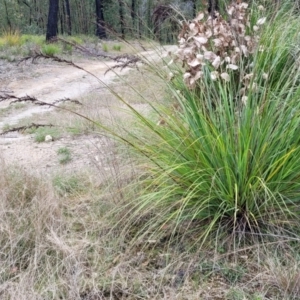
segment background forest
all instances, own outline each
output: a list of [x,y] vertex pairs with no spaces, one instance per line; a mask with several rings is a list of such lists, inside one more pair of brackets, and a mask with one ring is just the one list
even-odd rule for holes
[[[172,43],[176,42],[179,27],[178,20],[185,18],[190,19],[200,10],[207,6],[206,1],[198,0],[63,0],[59,1],[37,0],[0,0],[0,31],[13,30],[18,29],[24,34],[45,34],[47,27],[49,8],[49,4],[55,7],[55,3],[58,3],[58,23],[57,33],[62,34],[75,35],[79,34],[92,35],[96,34],[101,38],[116,36],[124,38],[125,36],[137,38],[143,36],[154,37],[164,43]],[[97,22],[99,25],[97,29]]]

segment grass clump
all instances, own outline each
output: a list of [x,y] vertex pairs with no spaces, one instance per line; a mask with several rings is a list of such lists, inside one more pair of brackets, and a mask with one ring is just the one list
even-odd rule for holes
[[58,175],[54,177],[53,182],[53,186],[60,196],[68,196],[78,194],[83,192],[86,191],[87,187],[87,180],[83,176],[75,175]]
[[5,39],[4,38],[0,36],[0,49],[3,49],[5,47],[6,43]]
[[[263,234],[288,234],[297,230],[299,205],[300,139],[298,132],[300,123],[298,98],[300,94],[299,81],[300,77],[297,46],[294,41],[298,39],[299,18],[291,13],[278,13],[265,19],[266,12],[247,11],[247,4],[242,3],[229,6],[228,13],[231,17],[231,25],[219,16],[212,20],[210,16],[200,14],[188,27],[184,26],[177,59],[184,64],[184,69],[177,68],[176,72],[183,75],[174,76],[168,87],[175,109],[167,107],[154,107],[163,121],[158,123],[132,109],[143,132],[139,134],[132,132],[127,140],[142,158],[148,174],[139,198],[133,205],[126,216],[136,223],[139,219],[139,229],[136,234],[136,238],[164,232],[163,228],[170,228],[171,236],[192,234],[194,242],[201,248],[211,236],[221,244],[230,237],[239,242],[247,242]],[[250,23],[249,12],[258,16]],[[271,22],[272,26],[263,26],[263,22]],[[210,25],[217,31],[211,35]],[[238,22],[234,22],[238,16],[243,18]],[[234,242],[226,247],[235,247]]]
[[6,124],[3,124],[2,128],[2,132],[8,131],[8,130],[12,129],[12,126],[10,124],[4,123]]
[[104,52],[108,52],[109,50],[108,45],[105,43],[103,43],[102,46],[102,48]]
[[66,40],[70,42],[72,42],[76,44],[79,44],[80,45],[84,43],[83,39],[81,37],[77,36],[70,36],[72,37],[67,37]]
[[69,148],[65,147],[62,147],[58,149],[57,153],[59,157],[59,163],[62,164],[66,164],[72,160],[71,154],[71,150],[70,152]]
[[19,46],[21,43],[21,36],[19,31],[17,30],[6,30],[8,31],[4,31],[1,36],[2,42],[4,44],[5,44],[10,47],[17,46]]
[[53,56],[59,54],[63,53],[62,52],[62,49],[60,45],[52,43],[51,44],[47,44],[43,45],[41,49],[42,53],[48,56]]
[[34,138],[35,142],[39,143],[44,142],[47,135],[49,135],[55,140],[60,138],[62,133],[61,132],[58,128],[50,127],[36,127],[38,128],[34,128],[27,131],[29,132],[27,133],[34,134]]
[[41,46],[44,44],[45,44],[45,37],[42,35],[34,35],[24,34],[21,36],[21,40],[22,44],[26,44],[27,43],[36,45]]
[[113,50],[115,51],[119,51],[117,52],[121,51],[121,45],[113,45]]

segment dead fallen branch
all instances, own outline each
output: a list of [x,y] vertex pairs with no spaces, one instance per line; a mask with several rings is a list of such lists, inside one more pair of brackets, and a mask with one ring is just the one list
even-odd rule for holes
[[0,134],[0,135],[4,135],[8,133],[15,132],[24,132],[24,131],[29,129],[36,128],[34,129],[41,127],[54,127],[54,125],[50,124],[38,124],[32,123],[32,124],[24,126],[16,127],[6,130],[1,133]]

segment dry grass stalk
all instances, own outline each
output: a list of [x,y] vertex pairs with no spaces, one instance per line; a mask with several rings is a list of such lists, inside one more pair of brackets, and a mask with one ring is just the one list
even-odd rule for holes
[[10,94],[2,94],[4,95],[0,95],[0,102],[2,101],[14,99],[14,100],[9,103],[12,104],[24,102],[30,102],[36,105],[41,106],[52,106],[56,107],[57,104],[66,102],[70,102],[79,105],[83,105],[77,100],[73,100],[69,98],[64,98],[56,100],[52,103],[49,103],[39,100],[36,98],[32,96],[27,95],[22,97],[18,97],[14,95]]

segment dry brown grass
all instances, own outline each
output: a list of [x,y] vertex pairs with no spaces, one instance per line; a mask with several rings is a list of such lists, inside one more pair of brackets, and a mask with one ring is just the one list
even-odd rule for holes
[[[60,299],[82,299],[81,293],[88,289],[101,283],[100,279],[111,257],[109,244],[104,242],[101,236],[105,227],[104,220],[101,220],[106,207],[113,204],[113,198],[110,205],[103,195],[99,198],[99,189],[93,186],[93,191],[89,189],[88,177],[84,185],[79,189],[77,184],[82,183],[82,178],[74,183],[74,178],[69,178],[71,188],[65,196],[60,196],[49,180],[32,176],[26,173],[19,168],[1,164],[0,186],[1,210],[1,219],[0,223],[1,233],[1,258],[0,291],[1,299]],[[65,186],[68,178],[64,178]],[[96,276],[96,283],[93,282]]]
[[[164,228],[159,236],[147,234],[137,239],[135,234],[143,223],[147,222],[147,216],[141,216],[139,220],[134,220],[129,224],[124,216],[130,211],[132,201],[144,188],[138,184],[140,174],[129,151],[108,151],[116,145],[109,144],[107,148],[98,149],[111,156],[99,155],[109,166],[109,170],[100,182],[90,174],[82,173],[70,175],[65,174],[51,178],[34,176],[17,167],[0,163],[0,298],[5,300],[50,299],[88,300],[113,299],[169,299],[248,299],[252,300],[273,299],[299,299],[298,245],[288,246],[291,241],[274,244],[242,245],[235,250],[230,239],[226,245],[209,244],[200,251],[193,245],[193,237],[186,235],[180,239],[172,234],[172,228]],[[81,100],[83,106],[79,108],[71,105],[66,106],[78,111],[89,118],[115,126],[126,127],[131,122],[128,115],[112,93],[101,89]],[[143,109],[144,103],[163,99],[163,89],[159,82],[154,86],[150,76],[136,71],[115,83],[114,90],[130,103]],[[44,121],[65,128],[75,128],[77,133],[100,130],[95,126],[66,111],[39,117]],[[143,93],[143,97],[139,97],[137,92]]]
[[111,153],[110,168],[105,180],[99,181],[88,173],[59,176],[54,179],[35,176],[29,174],[17,167],[1,164],[0,181],[0,257],[1,261],[0,284],[0,299],[40,299],[96,299],[242,299],[299,299],[299,280],[297,247],[286,247],[291,242],[285,241],[280,244],[259,244],[249,247],[243,245],[238,249],[232,249],[231,243],[217,247],[208,244],[206,249],[189,248],[193,236],[186,236],[180,240],[167,228],[158,237],[146,235],[136,240],[137,226],[143,226],[147,216],[140,218],[139,222],[131,225],[123,218],[130,209],[130,204],[142,188],[136,182],[139,175],[129,154],[126,162],[124,153],[121,158],[115,153]]

